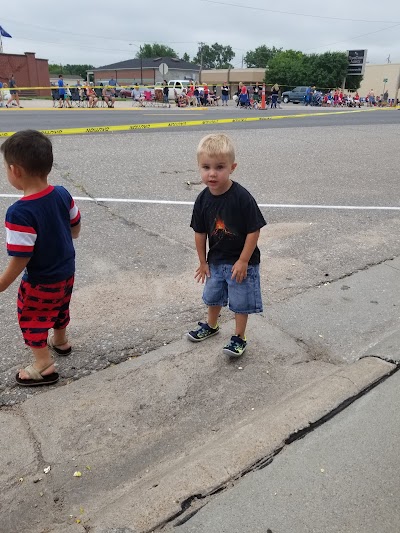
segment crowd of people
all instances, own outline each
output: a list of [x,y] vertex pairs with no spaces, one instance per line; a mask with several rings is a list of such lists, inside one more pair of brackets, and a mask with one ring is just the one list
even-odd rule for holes
[[342,88],[333,89],[325,92],[319,90],[314,86],[309,86],[306,91],[306,94],[304,100],[305,105],[329,107],[360,107],[365,104],[369,107],[382,107],[394,103],[389,98],[389,94],[387,90],[380,95],[376,96],[373,89],[370,90],[365,97],[361,96],[357,90],[354,94],[350,93],[345,93]]
[[105,106],[109,108],[114,108],[116,96],[116,91],[115,89],[116,83],[113,78],[109,80],[108,85],[104,85],[101,82],[98,87],[95,87],[93,82],[82,84],[79,79],[73,88],[64,82],[62,73],[60,75],[57,83],[52,90],[53,106],[60,108],[66,107],[71,108],[73,102],[80,106],[85,106],[91,108],[97,107],[99,101],[104,102]]
[[[178,107],[185,107],[190,105],[197,106],[217,106],[221,103],[222,106],[228,106],[231,90],[229,84],[225,81],[220,88],[220,95],[216,85],[210,86],[206,83],[199,85],[190,80],[188,88],[183,88],[181,93],[175,92],[174,96],[175,102]],[[239,107],[259,108],[261,103],[261,97],[262,85],[257,84],[247,86],[241,81],[238,86],[238,90],[234,93],[233,98],[234,103]],[[279,92],[279,86],[275,85],[272,89],[271,99],[271,106],[276,108],[279,104],[278,100]],[[169,91],[167,80],[164,80],[164,98],[167,99]]]
[[16,106],[22,108],[20,103],[19,96],[15,79],[13,73],[9,80],[9,84],[5,83],[3,84],[0,80],[0,106],[10,107]]
[[[93,82],[84,83],[79,80],[72,86],[65,82],[61,73],[56,84],[52,84],[53,107],[65,107],[70,108],[74,105],[92,108],[97,107],[99,102],[109,108],[114,108],[116,99],[118,96],[116,79],[112,78],[106,84],[100,83],[96,87]],[[304,105],[330,107],[360,107],[365,104],[370,107],[393,105],[394,101],[389,99],[388,90],[377,96],[372,88],[365,97],[360,96],[359,92],[351,93],[346,93],[340,88],[323,91],[311,85],[307,88],[304,98]],[[187,87],[183,87],[180,91],[174,90],[174,100],[177,107],[198,106],[227,106],[231,98],[231,88],[226,80],[219,89],[214,85],[210,86],[206,83],[200,84],[190,79]],[[131,94],[132,100],[142,107],[149,103],[158,102],[170,107],[171,94],[168,82],[164,80],[163,86],[159,88],[142,88],[137,84],[132,87]],[[262,84],[247,84],[240,82],[237,90],[232,96],[233,104],[240,108],[260,109],[261,105]],[[11,75],[8,83],[0,83],[0,107],[18,107],[22,108],[14,75]],[[269,108],[280,108],[281,98],[281,93],[279,85],[275,83],[268,91],[266,95],[266,103]]]
[[[262,94],[263,86],[259,84],[245,86],[242,82],[240,82],[237,90],[233,96],[233,100],[238,108],[260,109],[262,102]],[[271,89],[270,94],[265,96],[266,105],[271,106],[271,108],[281,108],[280,103],[280,91],[279,87],[276,83]]]
[[[202,84],[201,86],[197,84],[191,79],[187,88],[183,88],[181,93],[174,89],[174,98],[175,102],[178,107],[195,106],[218,106],[222,96],[217,95],[217,87],[215,86],[209,87],[207,83]],[[222,105],[227,105],[227,99],[225,94],[222,100]],[[167,87],[167,83],[164,79],[164,88]]]

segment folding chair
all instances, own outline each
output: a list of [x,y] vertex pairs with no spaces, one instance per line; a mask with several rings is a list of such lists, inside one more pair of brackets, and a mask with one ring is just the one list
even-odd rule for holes
[[100,102],[101,107],[105,107],[106,104],[105,103],[102,91],[102,88],[98,87],[100,88],[95,88],[96,98],[97,96],[98,100],[97,104],[99,104]]
[[71,87],[70,89],[71,95],[71,102],[73,107],[80,107],[81,102],[80,99],[79,92],[78,88]]
[[145,106],[150,105],[150,106],[154,106],[154,103],[152,94],[150,90],[144,90],[143,95],[144,95],[144,99],[143,103]]
[[51,92],[53,103],[53,108],[58,107],[59,94],[58,89],[52,89]]

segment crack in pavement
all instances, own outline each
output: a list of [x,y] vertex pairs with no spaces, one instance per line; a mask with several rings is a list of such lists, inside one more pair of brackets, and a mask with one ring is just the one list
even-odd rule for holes
[[[236,485],[241,478],[251,473],[262,469],[268,466],[273,462],[274,458],[280,454],[292,443],[305,437],[330,420],[349,406],[386,380],[400,369],[400,365],[398,362],[391,371],[352,396],[348,398],[329,412],[314,422],[310,422],[308,426],[298,431],[291,433],[280,446],[279,446],[270,454],[258,460],[250,466],[246,468],[227,482],[223,483],[206,493],[192,495],[185,499],[181,504],[181,510],[154,527],[143,533],[155,533],[159,531],[164,531],[172,526],[174,529],[187,522],[221,492],[225,492]],[[192,505],[200,500],[204,503],[194,510]],[[350,379],[349,381],[354,384]]]
[[[298,287],[297,286],[298,291],[295,296],[289,295],[279,300],[279,303],[287,301],[294,297],[307,292],[314,289],[333,284],[335,282],[347,279],[356,274],[360,272],[366,271],[376,266],[383,265],[389,261],[393,261],[394,259],[398,259],[400,256],[391,256],[376,262],[368,263],[363,267],[358,268],[353,271],[334,278],[330,278],[324,281],[314,284],[302,287]],[[276,294],[283,291],[292,289],[296,287],[290,286],[286,286],[278,289],[272,293]],[[391,265],[387,264],[385,265],[395,270],[400,271],[399,269]]]
[[112,210],[106,203],[97,200],[85,187],[85,186],[77,182],[72,178],[70,178],[70,172],[61,173],[61,177],[69,183],[83,192],[87,197],[92,199],[94,204],[105,209],[114,217],[118,219],[125,225],[136,228],[140,230],[147,235],[154,237],[158,237],[170,244],[178,245],[188,250],[192,251],[196,250],[194,246],[189,246],[183,243],[165,235],[165,234],[160,233],[149,230],[136,222],[128,220],[128,219]]

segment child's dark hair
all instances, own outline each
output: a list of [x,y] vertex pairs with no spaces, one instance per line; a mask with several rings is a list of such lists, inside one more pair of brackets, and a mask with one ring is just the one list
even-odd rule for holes
[[27,174],[36,177],[45,177],[50,173],[53,163],[53,154],[51,141],[43,134],[35,130],[24,130],[16,133],[9,138],[1,145],[0,149],[8,166],[15,165],[22,167]]

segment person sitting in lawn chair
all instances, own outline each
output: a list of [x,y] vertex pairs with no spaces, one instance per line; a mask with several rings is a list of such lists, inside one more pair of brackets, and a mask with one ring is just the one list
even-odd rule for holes
[[115,100],[115,88],[114,90],[112,86],[107,86],[103,88],[102,93],[102,97],[106,105],[110,108],[114,108]]

